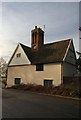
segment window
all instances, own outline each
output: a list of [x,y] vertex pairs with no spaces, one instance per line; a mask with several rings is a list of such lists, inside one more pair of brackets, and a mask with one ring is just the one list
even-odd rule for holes
[[19,53],[17,54],[16,55],[17,58],[21,57],[21,53]]
[[36,67],[36,71],[43,71],[43,64],[37,64]]
[[47,88],[53,85],[53,80],[44,80],[44,86]]
[[20,85],[21,81],[21,78],[15,78],[15,82],[14,80],[15,85]]

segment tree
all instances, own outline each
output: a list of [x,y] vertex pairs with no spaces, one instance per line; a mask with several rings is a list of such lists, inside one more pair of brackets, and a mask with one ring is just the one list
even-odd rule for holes
[[79,27],[80,32],[81,31],[81,27]]
[[[81,27],[79,27],[80,32],[81,31]],[[80,38],[81,40],[81,37]]]
[[[81,71],[81,53],[77,51],[77,53],[79,56],[77,60],[76,61],[77,68],[79,71],[80,73]],[[79,27],[80,32],[81,31],[81,27]],[[81,38],[80,37],[80,39],[81,39]]]
[[3,84],[5,88],[7,84],[7,78],[6,80],[7,74],[7,65],[6,61],[2,58],[0,58],[0,80]]
[[79,71],[80,73],[81,71],[81,53],[79,52],[76,53],[79,55],[79,56],[77,60],[76,59],[76,64],[77,68]]
[[0,77],[6,77],[7,73],[7,65],[6,61],[2,58],[0,58]]

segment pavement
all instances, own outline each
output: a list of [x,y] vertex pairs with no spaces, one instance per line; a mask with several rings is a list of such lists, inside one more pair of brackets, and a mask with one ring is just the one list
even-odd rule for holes
[[2,96],[3,94],[2,101],[2,118],[79,118],[80,116],[80,101],[71,99],[67,99],[59,97],[53,96],[49,96],[40,94],[32,93],[26,91],[10,89],[3,89]]
[[45,93],[33,92],[29,91],[29,92],[37,94],[40,94],[48,96],[60,97],[61,98],[70,99],[77,100],[81,101],[81,98],[75,97],[64,96],[60,95],[56,95]]

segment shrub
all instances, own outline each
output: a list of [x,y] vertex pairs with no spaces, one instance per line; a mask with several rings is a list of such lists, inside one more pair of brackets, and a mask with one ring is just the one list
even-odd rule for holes
[[22,89],[27,90],[32,90],[34,86],[34,84],[25,84],[24,88]]
[[45,88],[41,85],[37,85],[33,87],[35,88],[32,90],[39,92],[41,92],[45,90]]
[[23,84],[12,86],[12,88],[17,89],[25,90],[26,92],[26,90],[34,92],[38,92],[50,94],[59,95],[66,96],[77,97],[81,98],[81,90],[80,89],[76,87],[76,90],[74,86],[74,85],[71,84],[67,85],[62,85],[64,84],[57,86],[51,86],[47,88],[45,88],[45,87],[41,85],[32,84],[28,83],[30,84]]
[[7,85],[7,81],[6,80],[2,80],[2,83],[6,85]]

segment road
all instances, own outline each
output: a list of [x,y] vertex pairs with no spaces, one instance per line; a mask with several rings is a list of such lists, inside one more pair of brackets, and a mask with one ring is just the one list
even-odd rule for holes
[[2,83],[0,81],[0,120],[1,120],[2,116]]
[[79,118],[79,102],[78,100],[74,100],[62,98],[57,97],[53,96],[42,95],[40,94],[32,93],[25,91],[9,89],[3,89],[2,95],[3,93],[2,104],[2,114],[3,118]]

